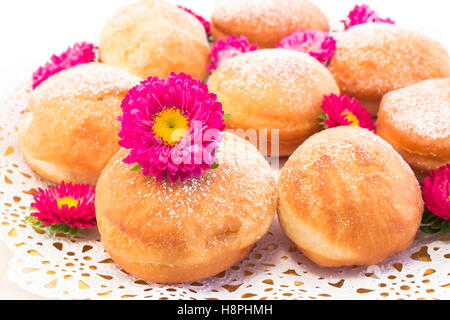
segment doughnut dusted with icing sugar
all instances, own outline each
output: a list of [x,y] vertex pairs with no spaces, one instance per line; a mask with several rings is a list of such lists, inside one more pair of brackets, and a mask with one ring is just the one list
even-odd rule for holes
[[161,78],[168,77],[171,72],[179,73],[183,72],[202,80],[206,78],[208,74],[209,53],[210,49],[205,30],[201,23],[192,15],[162,0],[142,0],[141,2],[129,4],[118,10],[112,18],[108,20],[101,34],[99,49],[100,59],[105,63],[122,68],[144,79],[150,76],[157,76]]
[[418,83],[409,87],[388,93],[382,100],[377,123],[377,134],[392,145],[403,157],[415,172],[421,182],[430,172],[450,163],[450,78],[445,79],[433,79]]
[[246,257],[257,241],[263,237],[272,223],[277,205],[277,196],[276,183],[269,165],[258,151],[248,142],[234,135],[225,132],[218,152],[219,168],[207,171],[202,177],[187,180],[181,183],[173,184],[167,180],[157,183],[154,177],[131,171],[132,167],[121,162],[128,154],[127,150],[121,149],[111,160],[104,170],[97,185],[95,205],[99,230],[106,250],[117,264],[128,272],[144,280],[161,283],[178,283],[198,280],[218,274]]
[[368,130],[357,127],[339,127],[323,131],[308,139],[290,158],[282,170],[279,180],[279,201],[278,214],[281,225],[286,234],[302,251],[306,256],[319,265],[329,267],[360,265],[374,265],[392,255],[406,250],[412,243],[421,222],[423,207],[420,186],[411,169],[396,151],[386,142]]
[[234,34],[239,36],[243,35],[247,37],[251,43],[256,43],[262,48],[272,48],[276,46],[282,38],[298,30],[316,30],[329,31],[329,24],[327,19],[320,9],[310,2],[305,0],[218,0],[212,15],[211,30],[213,35],[216,40]]
[[377,113],[381,99],[388,92],[405,87],[424,80],[435,78],[443,78],[450,77],[450,58],[448,52],[437,42],[419,33],[403,29],[395,25],[383,23],[367,23],[352,27],[344,33],[337,43],[337,49],[330,63],[329,68],[339,85],[343,93],[356,97],[373,115]]
[[84,183],[95,185],[101,171],[114,153],[118,150],[118,134],[121,123],[116,119],[121,113],[120,103],[129,89],[138,84],[140,79],[117,68],[98,63],[81,64],[51,77],[38,86],[31,94],[27,111],[24,115],[19,131],[20,148],[29,165],[40,175],[57,183],[62,181],[76,183]]
[[[335,81],[327,69],[319,62],[307,54],[291,50],[279,49],[265,49],[242,54],[226,61],[212,74],[208,81],[208,86],[211,91],[216,93],[225,113],[232,114],[225,122],[227,129],[256,130],[258,134],[254,138],[250,133],[246,136],[251,142],[259,146],[259,150],[265,155],[275,155],[272,143],[272,130],[279,130],[279,155],[288,156],[308,137],[320,130],[319,117],[322,112],[321,107],[324,96],[332,93],[339,94],[339,89]],[[267,139],[261,134],[264,129],[268,131]],[[267,143],[267,149],[263,146]]]

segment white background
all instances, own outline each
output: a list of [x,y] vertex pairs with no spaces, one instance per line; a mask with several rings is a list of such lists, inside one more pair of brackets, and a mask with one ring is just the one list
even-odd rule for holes
[[[138,0],[11,0],[7,1],[3,0],[0,4],[0,100],[4,99],[18,84],[31,75],[38,66],[46,62],[53,53],[60,53],[75,42],[84,40],[97,43],[102,27],[106,20],[119,6]],[[440,42],[450,51],[450,0],[313,0],[332,21],[338,21],[344,18],[355,4],[368,4],[383,17],[389,17],[395,20],[401,26],[422,32]],[[38,298],[19,289],[17,285],[10,283],[7,279],[7,266],[11,254],[4,245],[0,243],[0,299],[29,299]],[[191,8],[208,18],[214,7],[215,0],[170,0],[170,2],[178,3]]]

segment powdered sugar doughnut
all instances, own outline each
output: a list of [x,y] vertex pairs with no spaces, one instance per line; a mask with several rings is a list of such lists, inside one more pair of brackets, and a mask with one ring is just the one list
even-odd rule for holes
[[431,170],[435,170],[450,162],[450,78],[445,79],[435,79],[424,81],[406,88],[391,92],[384,96],[378,116],[377,129],[377,134],[390,143],[403,157],[410,165],[420,180],[427,176]]
[[372,114],[376,114],[383,95],[393,90],[400,89],[421,81],[433,78],[441,78],[450,77],[450,58],[446,50],[438,43],[419,33],[403,29],[395,25],[383,23],[367,23],[352,27],[344,33],[338,42],[335,54],[330,63],[329,69],[337,81],[343,93],[356,97],[367,107]]
[[249,39],[251,43],[256,43],[262,48],[272,48],[276,46],[282,38],[298,30],[316,30],[329,31],[329,26],[328,21],[322,12],[313,4],[306,0],[226,0],[218,0],[213,12],[211,25],[212,33],[215,39],[223,38],[228,35],[244,35]]
[[279,203],[278,214],[281,225],[286,234],[302,251],[308,257],[319,265],[330,267],[377,264],[389,256],[407,249],[412,243],[421,222],[423,207],[420,186],[411,169],[396,151],[386,142],[368,130],[357,127],[339,127],[323,131],[313,136],[302,144],[290,158],[282,170],[279,181]]
[[99,48],[100,58],[104,63],[120,67],[135,75],[145,78],[152,76],[163,78],[169,76],[171,72],[179,73],[183,72],[201,80],[205,79],[208,74],[207,66],[209,62],[209,45],[204,27],[194,16],[177,7],[160,0],[142,0],[141,2],[130,4],[118,10],[115,14],[107,23],[102,31]]
[[129,152],[122,148],[111,160],[100,177],[96,191],[96,210],[98,225],[106,251],[110,254],[114,261],[127,271],[140,278],[158,283],[174,283],[192,281],[215,275],[243,259],[268,230],[273,220],[277,204],[277,195],[275,179],[267,162],[251,144],[231,134],[225,132],[218,152],[219,168],[208,171],[200,178],[194,178],[174,184],[167,180],[157,183],[154,177],[131,171],[132,166],[124,164],[122,160]]
[[[265,49],[242,54],[226,61],[210,76],[208,86],[211,91],[216,93],[225,113],[232,114],[225,122],[228,129],[248,131],[247,138],[259,146],[260,151],[264,154],[273,154],[271,142],[273,130],[279,130],[279,155],[288,156],[309,136],[320,130],[319,117],[322,112],[321,107],[324,96],[332,93],[339,94],[339,89],[335,81],[327,69],[319,62],[307,54],[291,50],[277,49]],[[264,138],[263,130],[267,130],[267,142]],[[252,130],[256,132],[257,142],[252,135]]]
[[57,183],[62,181],[95,185],[99,175],[109,159],[118,149],[118,134],[121,123],[116,119],[121,113],[120,104],[129,89],[139,82],[139,78],[133,76],[118,68],[98,63],[90,63],[77,66],[59,73],[51,77],[38,86],[32,93],[29,102],[28,110],[24,115],[19,132],[20,147],[24,156],[31,167],[39,174]]

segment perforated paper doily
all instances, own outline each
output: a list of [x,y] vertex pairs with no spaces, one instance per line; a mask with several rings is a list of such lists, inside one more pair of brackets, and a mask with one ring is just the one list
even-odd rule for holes
[[1,105],[0,122],[0,206],[0,237],[14,253],[9,269],[9,278],[26,290],[46,298],[107,299],[133,298],[138,299],[360,299],[450,299],[449,261],[450,257],[450,237],[425,235],[420,232],[411,249],[388,259],[378,266],[337,268],[333,269],[320,268],[304,257],[284,235],[276,220],[269,233],[257,245],[248,257],[225,272],[205,280],[184,284],[165,286],[139,280],[119,269],[105,252],[97,230],[82,232],[74,239],[61,235],[51,235],[36,229],[23,222],[33,198],[30,194],[35,188],[48,186],[50,182],[39,177],[27,165],[18,147],[17,128],[21,113],[26,108],[29,91],[28,86],[23,86],[10,98]]

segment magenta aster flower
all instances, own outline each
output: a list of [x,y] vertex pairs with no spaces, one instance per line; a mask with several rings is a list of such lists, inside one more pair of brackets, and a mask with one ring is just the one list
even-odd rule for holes
[[222,105],[216,99],[216,95],[209,92],[207,86],[188,75],[172,73],[167,79],[160,79],[152,76],[130,90],[122,103],[123,114],[119,119],[122,123],[119,135],[122,140],[118,143],[123,147],[131,150],[129,156],[122,161],[128,164],[137,164],[137,169],[142,169],[143,175],[154,175],[159,183],[165,178],[174,183],[195,177],[199,177],[216,164],[216,153],[221,137],[220,132],[225,129],[223,117]]
[[87,63],[94,61],[96,57],[96,47],[90,43],[83,42],[79,43],[75,43],[72,47],[70,47],[64,52],[60,56],[54,55],[52,56],[50,61],[33,73],[33,90],[40,84],[51,76],[64,70],[75,66],[80,64]]
[[243,53],[258,50],[257,44],[251,45],[249,41],[245,36],[238,37],[235,35],[226,37],[225,39],[220,39],[212,45],[211,54],[210,52],[211,63],[208,68],[212,71],[215,71],[223,62],[227,60]]
[[382,18],[374,11],[367,5],[356,5],[352,11],[348,15],[347,19],[342,21],[345,25],[345,31],[352,27],[356,25],[373,22],[382,22],[392,24],[396,24],[393,20],[389,18]]
[[432,171],[429,177],[425,178],[422,189],[424,202],[427,209],[437,216],[450,222],[450,164],[447,164],[436,171]]
[[336,43],[335,39],[326,32],[315,30],[298,30],[292,34],[283,38],[277,46],[277,48],[289,49],[307,53],[322,63],[327,63],[331,58],[333,56],[336,49]]
[[31,204],[31,208],[35,211],[25,220],[36,226],[42,228],[49,228],[50,231],[76,234],[79,228],[91,228],[96,226],[95,204],[95,189],[89,185],[73,185],[70,183],[61,182],[60,186],[52,187],[45,189],[39,189],[37,194],[33,195],[35,202]]
[[331,94],[332,95],[325,96],[322,105],[323,113],[320,118],[322,120],[321,125],[327,128],[331,128],[339,126],[358,126],[373,131],[375,131],[374,119],[367,110],[362,105],[359,101],[344,94],[337,95]]
[[206,20],[206,19],[192,11],[191,9],[178,5],[177,7],[189,13],[199,20],[202,24],[209,39],[210,36],[211,38],[210,22]]

